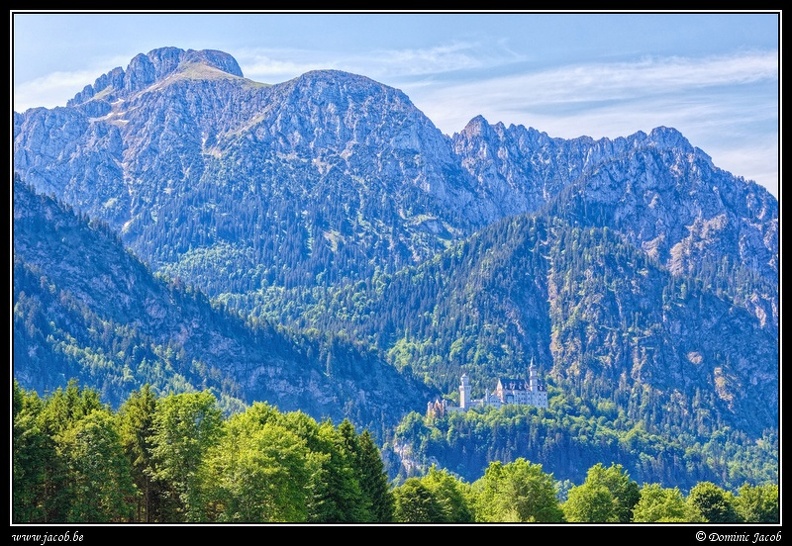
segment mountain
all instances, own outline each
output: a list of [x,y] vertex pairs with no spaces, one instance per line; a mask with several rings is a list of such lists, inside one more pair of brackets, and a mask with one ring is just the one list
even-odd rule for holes
[[[103,220],[122,233],[122,239],[153,267],[190,279],[212,295],[275,284],[279,286],[312,283],[320,270],[329,282],[344,277],[361,278],[375,270],[367,261],[376,261],[391,270],[420,261],[483,222],[449,146],[449,141],[401,92],[360,76],[331,71],[316,71],[277,86],[263,86],[211,65],[194,62],[200,56],[169,49],[137,57],[126,70],[116,69],[79,94],[67,108],[37,109],[15,116],[15,168],[24,180]],[[219,286],[202,271],[219,267],[231,260],[235,269]],[[172,60],[141,80],[139,67],[170,56]],[[466,206],[475,210],[460,216],[456,211]],[[162,225],[170,225],[164,238]]]
[[[387,410],[390,423],[434,389],[452,396],[465,370],[480,393],[496,375],[520,375],[533,358],[558,396],[577,397],[604,408],[615,403],[632,426],[669,438],[692,427],[691,445],[727,427],[748,444],[778,430],[779,328],[779,213],[777,200],[759,185],[722,170],[674,128],[663,127],[613,139],[558,139],[534,129],[473,118],[457,135],[443,135],[403,92],[360,75],[330,70],[313,71],[283,83],[268,85],[247,80],[234,59],[223,52],[162,48],[135,57],[126,69],[116,68],[98,78],[63,107],[14,113],[14,169],[22,182],[72,208],[79,219],[105,224],[101,229],[175,287],[188,286],[194,300],[207,295],[197,324],[209,324],[209,310],[237,313],[240,329],[258,321],[284,354],[270,372],[285,377],[283,385],[299,382],[306,365],[321,388],[299,400],[321,414],[358,390],[356,399],[383,400],[388,389],[416,377],[432,389],[399,387],[405,396]],[[241,399],[282,395],[248,381],[240,370],[269,361],[256,342],[240,342],[240,350],[204,331],[203,352],[212,353]],[[74,306],[103,292],[75,262],[71,276],[38,284],[77,294]],[[329,348],[341,344],[351,350],[346,386],[339,386]],[[102,294],[123,293],[144,310],[147,295],[124,292],[121,284]],[[179,343],[179,328],[170,328],[157,343]],[[63,340],[81,322],[76,318],[61,326]],[[604,423],[628,423],[603,409]],[[368,369],[379,370],[372,384],[361,386]],[[335,396],[319,404],[317,391],[330,389]],[[174,308],[172,324],[178,324],[186,310]],[[43,261],[34,275],[57,268]],[[378,411],[360,402],[370,421]],[[118,261],[117,274],[134,266]]]
[[401,374],[375,356],[341,340],[291,336],[266,323],[248,324],[238,315],[211,304],[202,293],[153,276],[149,269],[127,250],[107,226],[78,215],[55,199],[35,194],[31,188],[15,178],[14,182],[14,375],[21,383],[42,393],[64,386],[71,377],[100,391],[106,401],[117,404],[146,382],[162,393],[211,388],[230,411],[257,400],[266,401],[286,411],[302,410],[318,419],[348,417],[379,434],[405,412],[423,408],[432,394],[425,386]]
[[[589,399],[622,400],[652,398],[666,410],[692,416],[706,408],[718,426],[726,425],[760,435],[778,422],[777,336],[746,309],[692,277],[676,277],[656,260],[630,245],[624,237],[608,229],[572,226],[557,217],[520,215],[493,224],[457,246],[420,265],[365,287],[348,288],[319,301],[307,314],[328,330],[341,330],[388,351],[393,361],[426,377],[443,392],[455,392],[462,372],[468,374],[478,396],[493,387],[493,377],[523,377],[531,360],[568,393]],[[649,430],[666,427],[668,416],[660,411],[651,418],[642,416]]]
[[[596,224],[631,231],[632,242],[680,270],[689,270],[694,261],[683,258],[697,247],[715,261],[725,253],[742,263],[741,247],[764,278],[777,277],[777,202],[764,189],[715,168],[705,153],[692,147],[676,130],[663,128],[618,139],[553,139],[531,128],[491,125],[479,116],[453,138],[446,137],[399,91],[360,76],[334,71],[314,71],[282,84],[268,86],[245,79],[235,60],[224,53],[163,48],[134,58],[126,69],[116,68],[77,95],[66,108],[36,109],[14,116],[14,167],[24,180],[121,230],[123,241],[155,268],[197,284],[210,295],[247,292],[269,286],[301,286],[367,278],[378,268],[388,272],[416,264],[493,221],[514,214],[537,211],[565,192],[592,206],[618,207]],[[574,210],[574,200],[564,210],[592,222],[591,210]],[[777,310],[763,308],[771,319]]]
[[764,188],[717,168],[703,151],[694,147],[676,130],[664,127],[612,140],[583,137],[571,140],[551,139],[546,134],[519,126],[490,125],[481,116],[470,122],[460,134],[454,135],[454,144],[465,168],[503,202],[511,203],[511,214],[543,210],[578,226],[606,227],[624,235],[631,244],[659,261],[675,275],[712,276],[708,268],[742,265],[746,273],[767,284],[768,288],[751,295],[753,312],[772,329],[778,326],[778,273],[778,201]]

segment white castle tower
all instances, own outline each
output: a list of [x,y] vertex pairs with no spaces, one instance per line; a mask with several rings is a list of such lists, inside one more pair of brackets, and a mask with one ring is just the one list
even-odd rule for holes
[[533,392],[538,391],[538,381],[534,365],[533,359],[532,358],[529,368],[529,390]]
[[539,381],[536,372],[532,358],[529,368],[529,385],[530,401],[529,403],[537,407],[544,408],[548,408],[548,402],[546,389],[544,383]]
[[459,407],[463,410],[467,410],[470,404],[470,392],[469,379],[466,373],[461,376],[461,383],[459,389],[460,396]]

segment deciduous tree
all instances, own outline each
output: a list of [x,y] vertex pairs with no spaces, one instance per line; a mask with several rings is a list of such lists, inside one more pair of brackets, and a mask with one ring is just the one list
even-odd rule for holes
[[481,479],[473,485],[478,494],[476,501],[476,518],[480,521],[514,521],[559,522],[563,520],[563,513],[559,506],[552,475],[544,472],[540,464],[534,464],[520,457],[516,461],[504,465],[499,462],[492,462]]

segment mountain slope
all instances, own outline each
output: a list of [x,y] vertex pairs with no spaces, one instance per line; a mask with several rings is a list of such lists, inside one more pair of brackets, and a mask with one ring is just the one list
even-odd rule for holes
[[[235,292],[271,284],[283,285],[312,283],[318,270],[325,270],[327,279],[362,276],[374,269],[365,262],[375,259],[391,270],[422,260],[483,221],[446,139],[402,92],[357,75],[320,70],[276,86],[264,86],[183,57],[175,65],[144,78],[134,77],[143,58],[98,79],[91,92],[83,91],[68,108],[32,110],[15,116],[15,169],[32,184],[123,231],[123,240],[153,266],[188,278],[214,296],[222,289],[201,272],[233,260],[241,281],[221,288]],[[143,57],[155,59],[165,56],[157,49]],[[462,215],[456,214],[461,206],[471,210]],[[161,225],[169,225],[166,237]]]
[[306,316],[320,328],[347,332],[387,351],[396,366],[408,366],[446,393],[455,393],[461,373],[467,373],[479,397],[497,376],[523,376],[531,359],[566,393],[588,399],[618,400],[624,406],[651,399],[658,410],[651,415],[634,413],[631,418],[644,420],[648,431],[688,430],[688,419],[707,411],[712,427],[701,430],[702,437],[724,423],[759,437],[764,430],[778,427],[778,344],[776,335],[747,310],[709,289],[696,277],[677,277],[609,229],[575,227],[553,217],[517,216],[492,225],[461,244],[419,266],[368,284],[336,292],[317,302]]
[[211,306],[203,294],[154,278],[148,269],[124,248],[107,227],[94,225],[50,198],[36,195],[21,180],[14,180],[14,374],[23,386],[43,392],[52,390],[74,377],[100,390],[106,399],[116,404],[146,381],[162,391],[210,388],[226,397],[230,410],[239,402],[268,401],[285,410],[300,409],[318,418],[348,416],[378,432],[409,409],[421,409],[431,392],[370,354],[330,337],[325,341],[283,334],[264,322],[253,328],[235,315]]
[[[511,214],[544,210],[548,214],[565,218],[572,225],[605,227],[623,234],[629,243],[661,262],[673,275],[714,276],[713,271],[725,264],[727,270],[739,265],[763,287],[753,290],[746,298],[762,301],[753,306],[753,313],[764,316],[768,327],[776,328],[778,323],[778,301],[773,295],[778,286],[778,202],[766,189],[717,168],[703,151],[693,146],[676,130],[664,127],[622,138],[593,140],[587,137],[569,140],[549,138],[546,134],[519,126],[490,125],[480,116],[454,137],[454,144],[464,166],[482,185],[510,206]],[[727,292],[736,297],[737,287],[731,286]]]

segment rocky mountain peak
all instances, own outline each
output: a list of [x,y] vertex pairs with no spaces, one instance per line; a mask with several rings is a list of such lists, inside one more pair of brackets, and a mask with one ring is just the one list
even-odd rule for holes
[[229,54],[214,50],[184,50],[174,47],[165,47],[152,50],[146,54],[138,54],[130,62],[126,70],[117,67],[96,79],[94,86],[88,85],[66,104],[70,107],[78,106],[95,99],[102,99],[106,101],[127,96],[162,80],[188,64],[202,64],[222,71],[234,76],[243,77],[243,73],[236,60]]
[[408,105],[413,109],[410,99],[400,90],[393,88],[364,76],[337,70],[328,69],[309,71],[278,86],[288,95],[292,95],[295,100],[305,101],[325,107],[330,104],[346,107],[353,105],[360,105],[374,100],[378,103],[391,107],[395,104]]
[[648,134],[641,130],[626,138],[632,142],[632,147],[639,147],[648,146],[661,149],[675,149],[687,153],[692,153],[695,149],[687,139],[675,128],[663,126],[659,126],[651,130]]
[[487,120],[481,115],[477,115],[476,117],[472,118],[460,133],[463,136],[469,138],[476,136],[486,136],[491,133],[491,127]]

